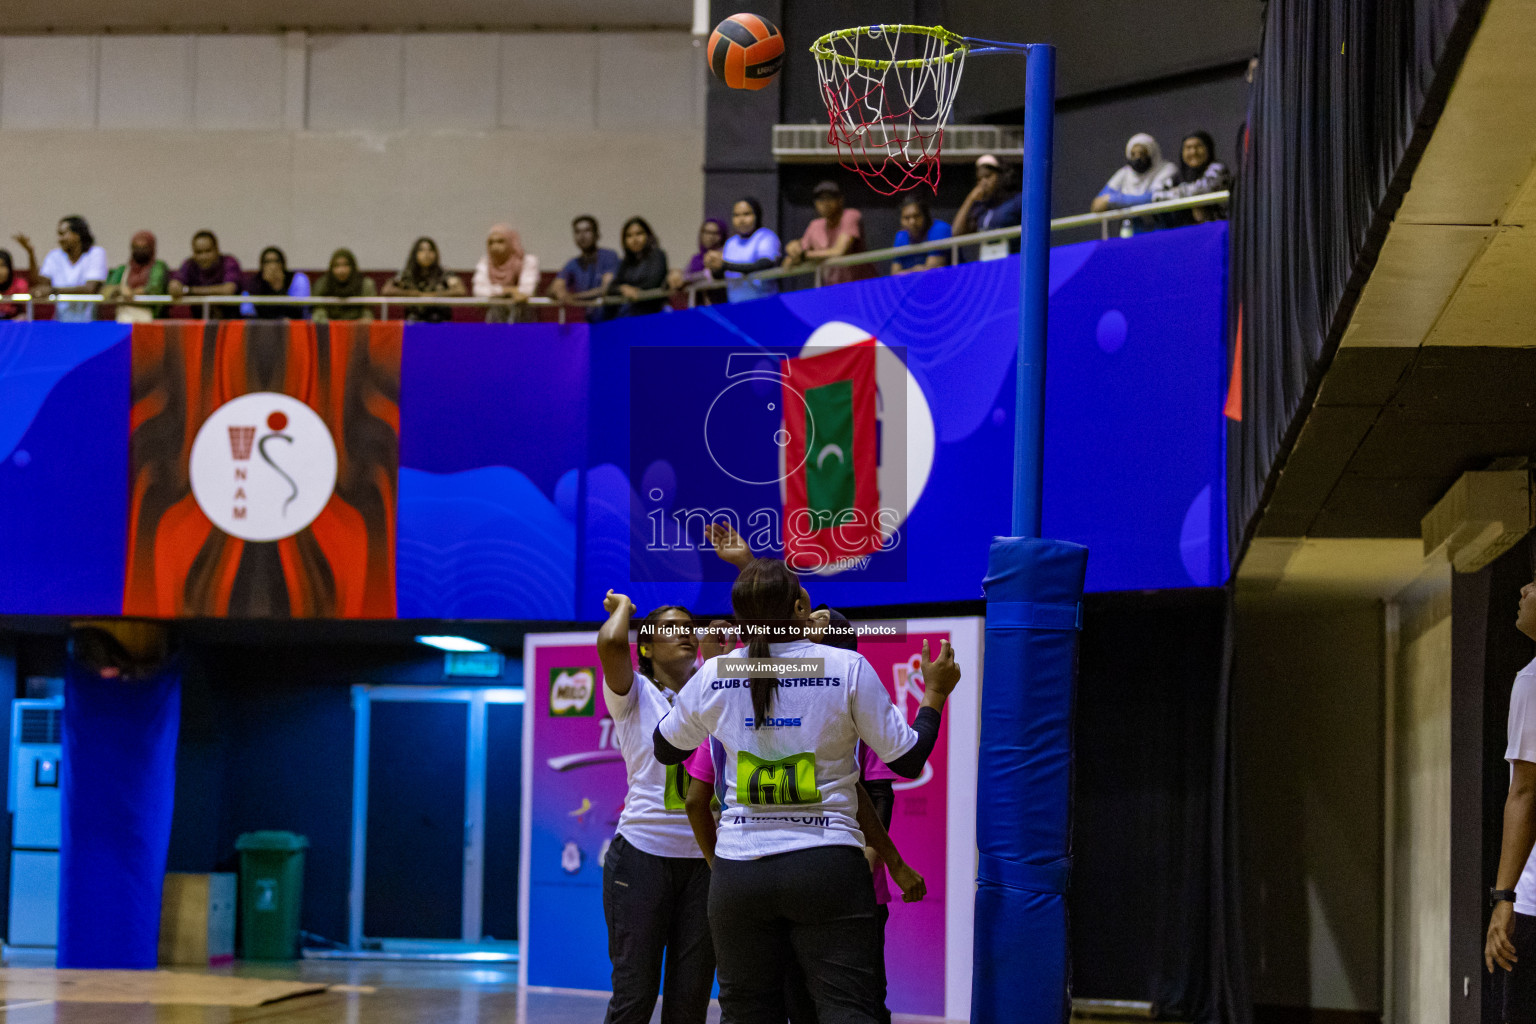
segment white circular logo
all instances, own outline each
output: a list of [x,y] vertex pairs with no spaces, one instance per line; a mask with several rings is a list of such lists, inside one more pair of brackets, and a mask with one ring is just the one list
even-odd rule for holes
[[219,530],[248,541],[269,542],[292,536],[310,525],[328,503],[336,485],[338,461],[334,440],[321,418],[305,403],[281,393],[259,392],[237,397],[216,410],[199,429],[190,454],[190,483],[197,505]]

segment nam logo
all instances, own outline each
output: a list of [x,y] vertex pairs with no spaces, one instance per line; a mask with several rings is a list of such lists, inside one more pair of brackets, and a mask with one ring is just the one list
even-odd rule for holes
[[550,690],[549,713],[551,717],[563,717],[590,716],[594,715],[596,670],[590,667],[555,668],[550,671]]
[[821,795],[816,785],[816,761],[814,752],[801,753],[777,760],[761,759],[740,750],[737,755],[738,775],[737,798],[745,804],[756,806],[771,806],[820,802]]
[[322,419],[307,404],[282,393],[258,392],[238,396],[215,410],[200,427],[191,447],[188,468],[192,493],[200,510],[222,532],[250,542],[271,542],[293,536],[308,527],[326,507],[336,487],[339,460],[334,439]]

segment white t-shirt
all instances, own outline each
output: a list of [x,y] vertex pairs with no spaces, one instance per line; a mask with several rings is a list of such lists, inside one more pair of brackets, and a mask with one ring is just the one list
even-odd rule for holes
[[[760,226],[749,236],[744,238],[738,234],[732,234],[723,244],[722,257],[727,263],[754,264],[765,259],[771,260],[776,264],[782,256],[782,247],[779,237],[770,229]],[[775,290],[775,282],[739,281],[727,289],[730,302],[745,301],[773,294]],[[729,279],[741,278],[743,274],[738,271],[726,271],[725,276]]]
[[745,656],[745,647],[710,660],[695,675],[660,725],[661,736],[678,748],[693,749],[713,735],[723,746],[726,797],[717,840],[716,855],[731,860],[746,860],[806,848],[837,845],[861,847],[865,844],[857,823],[858,741],[862,739],[884,762],[895,760],[915,745],[919,738],[894,705],[871,665],[857,653],[804,641],[769,645],[773,657],[824,660],[825,676],[783,679],[773,693],[769,723],[755,730],[749,679],[732,672],[731,663]]
[[[49,278],[54,288],[77,288],[91,281],[104,282],[109,274],[107,256],[103,247],[96,245],[83,253],[77,262],[72,263],[61,248],[54,248],[46,254],[39,270],[40,275]],[[96,306],[91,304],[76,302],[62,302],[56,308],[55,319],[72,322],[93,319]]]
[[[1536,763],[1536,660],[1517,672],[1513,685],[1508,720],[1508,745],[1505,756],[1508,761],[1517,760]],[[1517,884],[1516,914],[1536,916],[1536,850],[1532,851]]]
[[[626,763],[628,790],[617,830],[631,845],[653,856],[696,858],[703,857],[688,820],[679,776],[686,773],[682,765],[664,766],[655,758],[653,732],[672,705],[670,693],[636,671],[628,695],[617,695],[604,680],[603,695],[609,713],[614,720],[614,735]],[[693,688],[692,681],[684,687],[684,693]]]

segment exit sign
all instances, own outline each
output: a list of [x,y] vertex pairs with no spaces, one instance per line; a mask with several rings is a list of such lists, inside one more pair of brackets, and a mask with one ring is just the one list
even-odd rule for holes
[[500,678],[503,673],[505,660],[503,655],[495,650],[485,652],[450,652],[445,655],[445,676],[451,677]]

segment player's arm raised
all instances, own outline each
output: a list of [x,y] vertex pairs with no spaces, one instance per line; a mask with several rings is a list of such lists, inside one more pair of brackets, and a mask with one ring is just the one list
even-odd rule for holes
[[630,620],[637,610],[629,598],[610,589],[605,597],[604,610],[610,615],[599,631],[597,643],[598,652],[606,686],[619,696],[627,696],[633,683],[634,673],[629,640]]

